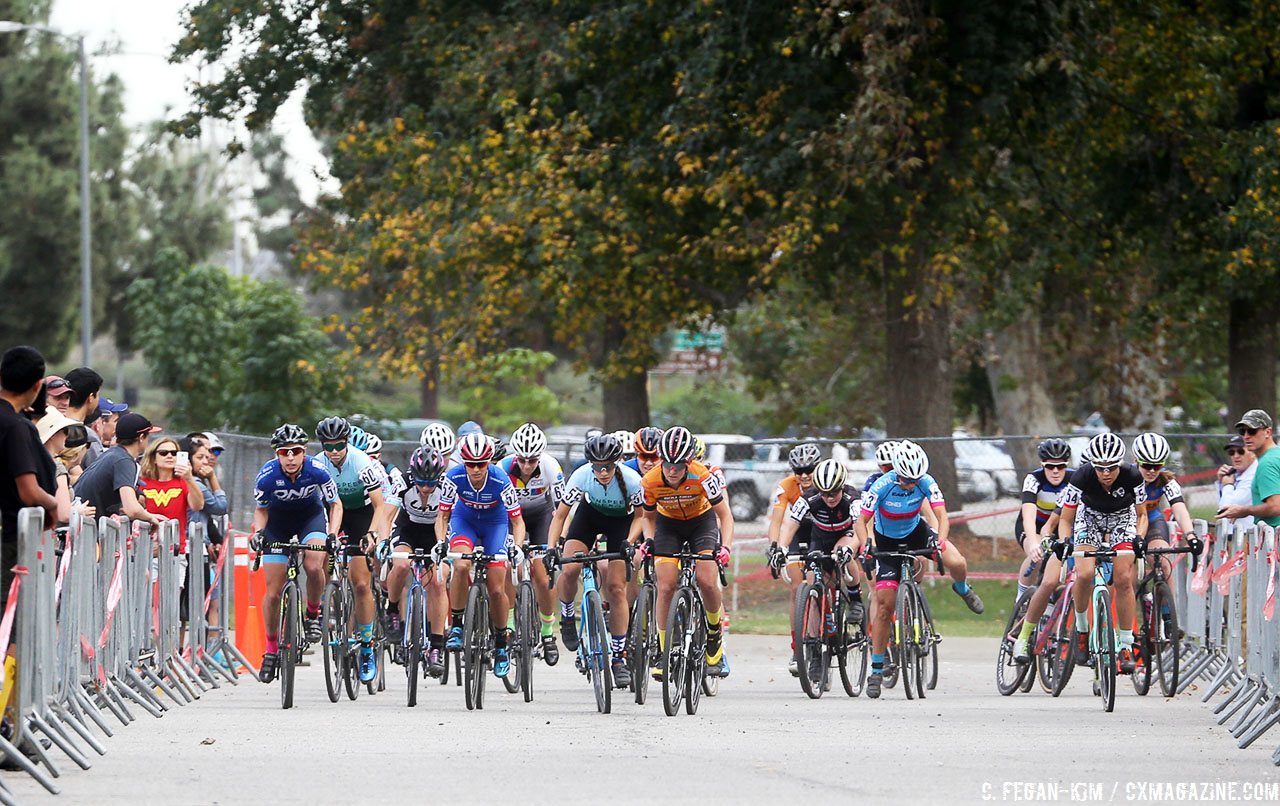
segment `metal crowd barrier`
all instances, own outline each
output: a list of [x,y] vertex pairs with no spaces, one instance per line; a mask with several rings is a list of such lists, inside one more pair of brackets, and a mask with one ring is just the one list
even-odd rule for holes
[[[55,748],[84,770],[92,767],[87,749],[102,756],[107,750],[99,735],[113,736],[112,719],[125,726],[136,720],[134,708],[160,718],[175,705],[188,705],[222,681],[237,684],[239,662],[249,665],[223,632],[231,611],[233,550],[222,551],[214,570],[222,583],[217,596],[210,596],[205,561],[206,528],[202,522],[189,525],[186,553],[180,554],[180,526],[168,520],[157,530],[119,518],[101,518],[96,522],[75,516],[64,536],[43,528],[43,510],[34,508],[19,513],[18,562],[0,637],[10,628],[16,645],[16,679],[12,682],[8,716],[13,727],[10,739],[0,735],[0,751],[52,793],[60,791],[54,781],[62,774],[49,751]],[[0,804],[14,803],[11,792],[0,779]],[[206,611],[218,612],[218,626],[209,626]]]

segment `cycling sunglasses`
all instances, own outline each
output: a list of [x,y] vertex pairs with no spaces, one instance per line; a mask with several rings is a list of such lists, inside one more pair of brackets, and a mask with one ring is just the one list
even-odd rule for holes
[[305,453],[305,448],[301,447],[288,447],[277,449],[275,452],[278,457],[291,457],[303,454]]
[[1165,466],[1160,463],[1140,463],[1140,468],[1144,470],[1153,471],[1157,471],[1163,468]]
[[325,452],[336,452],[344,449],[348,446],[346,442],[337,442],[333,443],[322,443],[322,450]]
[[661,463],[664,470],[687,470],[689,462],[671,463],[665,461]]
[[1043,466],[1045,469],[1052,470],[1064,470],[1068,467],[1067,463],[1044,463]]
[[600,472],[616,470],[616,463],[591,463],[592,471],[598,473]]
[[811,475],[816,468],[816,465],[805,465],[794,469],[794,473],[797,475]]
[[1115,464],[1101,465],[1094,464],[1094,469],[1099,472],[1110,472],[1117,471],[1120,467],[1120,463],[1113,463]]
[[438,486],[439,482],[439,479],[430,479],[426,480],[414,479],[415,486],[432,488]]
[[468,468],[476,468],[487,467],[490,463],[486,461],[480,461],[476,462],[464,462],[464,465]]

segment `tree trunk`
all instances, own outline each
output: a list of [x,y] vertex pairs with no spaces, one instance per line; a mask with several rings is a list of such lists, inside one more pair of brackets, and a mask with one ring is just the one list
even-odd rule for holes
[[1277,328],[1272,307],[1257,300],[1232,299],[1229,304],[1228,343],[1228,402],[1229,410],[1226,425],[1231,426],[1245,411],[1260,407],[1274,417],[1276,413],[1276,384]]
[[[1048,393],[1044,354],[1041,349],[1041,329],[1038,314],[1029,307],[1015,321],[987,335],[985,363],[1001,431],[1006,435],[1028,434],[1039,437],[1061,433],[1061,426],[1056,416],[1053,402]],[[1011,440],[1006,443],[1020,475],[1039,465],[1036,453],[1037,439]]]
[[[887,432],[892,437],[951,437],[953,429],[952,373],[950,349],[950,307],[945,297],[927,276],[927,270],[918,264],[914,267],[892,266],[886,270],[886,373],[888,380],[885,420]],[[956,482],[954,444],[948,441],[922,443],[930,458],[930,472],[955,505],[960,501]]]
[[438,419],[439,385],[439,368],[437,362],[431,361],[424,368],[424,373],[421,379],[420,390],[420,416],[429,419]]
[[[647,370],[622,376],[606,376],[602,383],[602,399],[605,431],[626,429],[634,431],[649,424],[649,404]],[[603,367],[623,343],[626,336],[626,325],[615,318],[605,325],[602,344],[603,350],[599,366]]]

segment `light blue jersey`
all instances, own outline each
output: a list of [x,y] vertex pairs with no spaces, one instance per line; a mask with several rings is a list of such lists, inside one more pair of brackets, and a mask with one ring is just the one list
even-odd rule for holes
[[899,486],[896,471],[890,471],[882,476],[864,493],[861,506],[863,514],[874,515],[874,527],[877,533],[889,538],[901,539],[911,534],[921,519],[921,509],[927,500],[930,506],[946,508],[944,498],[935,480],[929,475],[924,475],[912,489],[906,490]]
[[644,496],[641,477],[638,473],[623,464],[619,465],[607,486],[601,485],[588,463],[575,470],[566,485],[561,503],[571,507],[585,497],[588,504],[603,514],[611,516],[623,516],[631,513],[635,507],[643,506]]
[[322,453],[314,457],[314,461],[329,473],[336,483],[339,495],[345,510],[355,510],[369,506],[371,502],[369,495],[374,489],[381,489],[384,501],[393,497],[389,480],[380,463],[371,459],[362,451],[349,445],[341,469],[333,464],[326,454]]

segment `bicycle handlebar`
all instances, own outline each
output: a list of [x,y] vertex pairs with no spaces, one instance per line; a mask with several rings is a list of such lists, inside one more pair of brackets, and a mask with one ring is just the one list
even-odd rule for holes
[[650,556],[657,558],[664,558],[677,559],[683,563],[690,560],[697,561],[712,561],[716,562],[722,587],[727,586],[727,579],[725,573],[724,568],[719,565],[717,558],[714,554],[695,553],[686,551],[684,552],[666,553],[652,552]]

